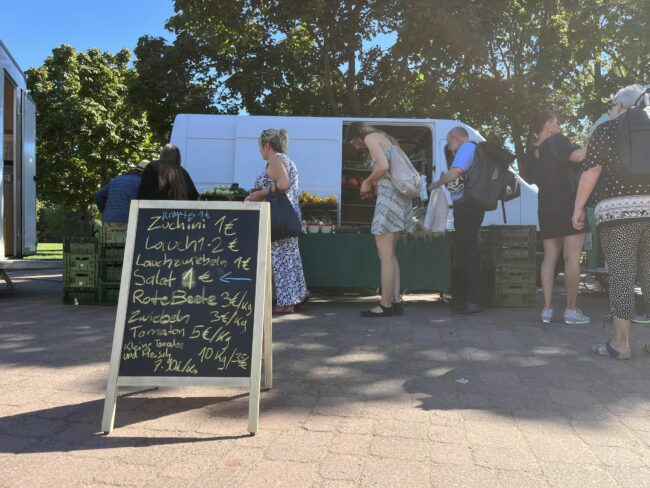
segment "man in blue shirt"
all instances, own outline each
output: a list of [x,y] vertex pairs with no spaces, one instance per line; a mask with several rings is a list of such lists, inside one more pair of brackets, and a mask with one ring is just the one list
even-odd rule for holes
[[137,198],[139,188],[141,180],[141,176],[149,161],[143,160],[137,165],[135,169],[127,173],[114,178],[97,192],[95,196],[95,201],[102,215],[102,221],[105,226],[115,228],[125,228],[128,221],[129,212],[131,200]]
[[455,235],[454,241],[456,262],[454,269],[455,280],[453,293],[454,297],[454,314],[483,314],[483,306],[484,284],[482,276],[478,238],[478,231],[483,221],[485,212],[470,201],[463,200],[462,177],[469,170],[473,163],[476,145],[469,141],[469,135],[466,129],[462,127],[454,127],[447,136],[447,147],[455,156],[449,170],[441,175],[440,179],[429,186],[430,191],[446,184],[450,192],[453,204]]

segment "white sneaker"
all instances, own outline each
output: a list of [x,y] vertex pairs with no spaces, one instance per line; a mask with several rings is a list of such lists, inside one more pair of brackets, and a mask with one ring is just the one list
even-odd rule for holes
[[543,308],[541,315],[541,321],[545,324],[549,324],[552,322],[553,318],[553,312],[554,314],[553,308]]
[[564,313],[564,320],[565,324],[570,325],[590,324],[590,318],[584,315],[580,309],[576,308],[575,310],[566,309]]

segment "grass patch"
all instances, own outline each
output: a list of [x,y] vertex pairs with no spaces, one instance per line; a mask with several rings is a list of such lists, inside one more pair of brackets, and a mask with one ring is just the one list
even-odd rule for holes
[[38,243],[37,248],[37,254],[29,256],[24,259],[51,260],[63,260],[63,243]]

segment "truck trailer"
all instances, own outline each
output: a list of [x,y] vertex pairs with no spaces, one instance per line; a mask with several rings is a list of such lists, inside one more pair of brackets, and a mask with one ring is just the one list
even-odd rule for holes
[[[445,152],[447,134],[453,127],[461,126],[467,129],[473,142],[485,140],[476,130],[459,121],[435,119],[346,118],[335,117],[254,116],[180,114],[175,118],[171,140],[181,151],[183,165],[191,175],[200,193],[215,186],[236,183],[242,188],[251,189],[255,179],[264,169],[265,162],[259,157],[258,138],[262,130],[269,128],[283,128],[288,131],[289,141],[288,154],[298,167],[300,190],[321,197],[336,196],[339,203],[337,225],[366,225],[372,220],[373,204],[359,201],[357,197],[358,189],[345,184],[356,176],[370,173],[370,169],[357,166],[360,155],[352,146],[344,143],[345,130],[350,123],[361,120],[381,129],[395,138],[422,174],[426,175],[428,183],[437,178],[449,167]],[[483,225],[537,225],[537,188],[520,179],[522,196],[505,203],[506,222],[501,208],[486,214]],[[448,229],[453,228],[453,218],[450,214]],[[445,188],[450,203],[451,199]]]
[[0,226],[3,230],[0,234],[0,260],[11,258],[19,258],[36,253],[37,238],[36,227],[36,108],[27,91],[26,77],[4,44],[0,40],[0,131],[3,135],[2,144],[3,163],[0,169],[2,184],[0,188]]

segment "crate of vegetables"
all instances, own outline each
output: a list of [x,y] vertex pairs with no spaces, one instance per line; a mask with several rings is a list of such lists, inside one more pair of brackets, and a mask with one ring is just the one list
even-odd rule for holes
[[231,185],[217,185],[201,194],[200,199],[207,201],[243,201],[248,196],[248,192],[239,187],[238,183],[234,183]]

